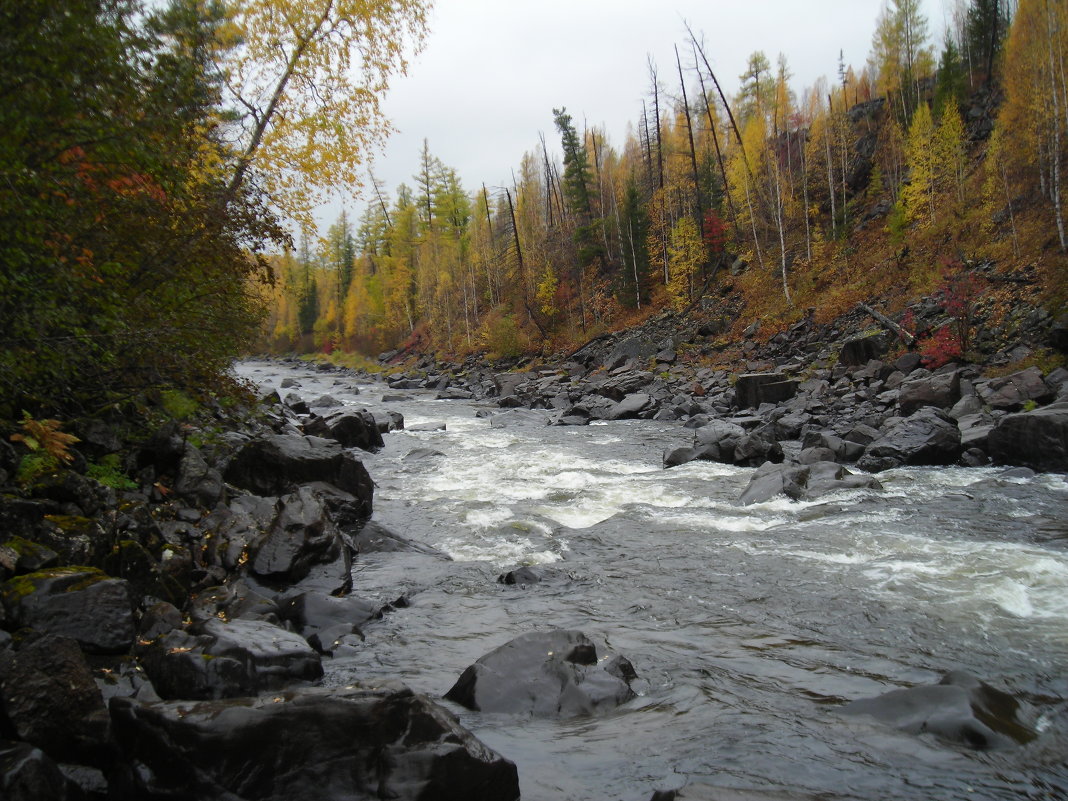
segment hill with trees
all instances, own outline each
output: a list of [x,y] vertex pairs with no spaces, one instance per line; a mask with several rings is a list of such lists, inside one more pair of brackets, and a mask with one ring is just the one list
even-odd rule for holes
[[[1058,3],[959,0],[944,42],[936,46],[916,0],[888,0],[878,18],[867,63],[856,68],[839,60],[836,77],[798,91],[792,84],[788,55],[754,52],[740,71],[738,93],[727,98],[696,30],[676,47],[677,63],[650,66],[647,96],[631,137],[617,147],[599,127],[580,129],[566,108],[550,110],[563,158],[553,158],[545,141],[522,157],[511,185],[498,192],[468,186],[424,144],[410,186],[401,184],[391,198],[376,181],[366,210],[355,221],[343,213],[319,243],[308,233],[300,247],[279,257],[264,347],[275,352],[354,352],[372,356],[399,348],[451,357],[480,352],[493,356],[544,355],[567,351],[605,331],[622,329],[664,310],[692,310],[725,320],[717,359],[728,360],[743,328],[759,318],[766,338],[810,315],[825,323],[864,301],[899,319],[908,305],[925,296],[952,297],[1008,331],[1021,303],[1054,319],[1064,308],[1067,273],[1062,181],[1068,152],[1068,84],[1063,64],[1068,48],[1068,11]],[[983,358],[1000,345],[953,326],[932,333],[924,347],[949,357]]]

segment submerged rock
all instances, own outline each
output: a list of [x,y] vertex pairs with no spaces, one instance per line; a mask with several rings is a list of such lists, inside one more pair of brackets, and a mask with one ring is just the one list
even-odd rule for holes
[[874,698],[857,700],[846,705],[841,711],[850,715],[867,715],[898,730],[913,734],[930,733],[941,739],[980,750],[1006,747],[1016,743],[1027,743],[1037,735],[1020,720],[1021,704],[1012,696],[985,684],[969,674],[960,671],[947,674],[938,685],[896,690]]
[[810,501],[835,491],[857,489],[868,489],[881,490],[882,486],[873,476],[853,474],[838,463],[826,461],[817,461],[810,464],[787,463],[783,464],[765,463],[753,475],[750,482],[737,501],[739,505],[749,505],[766,501],[783,494],[792,499]]
[[120,797],[154,800],[184,798],[257,801],[347,801],[365,798],[449,801],[514,801],[520,797],[516,767],[463,729],[449,712],[401,684],[386,681],[374,687],[351,686],[343,689],[303,689],[227,701],[142,703],[129,698],[113,698],[110,706],[115,734],[130,767],[113,782]]
[[545,632],[532,632],[516,638],[480,658],[464,671],[444,697],[475,711],[508,713],[544,717],[566,718],[606,711],[626,702],[636,695],[629,685],[637,676],[628,660],[620,656],[600,663],[594,644],[580,631],[553,630]]

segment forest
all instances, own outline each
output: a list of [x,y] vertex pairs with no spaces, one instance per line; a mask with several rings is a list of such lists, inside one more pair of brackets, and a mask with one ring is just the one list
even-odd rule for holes
[[[944,42],[933,42],[917,0],[887,0],[879,15],[866,64],[838,63],[835,76],[799,90],[792,85],[788,55],[755,51],[740,68],[738,93],[726,97],[699,30],[676,46],[676,63],[648,66],[648,87],[631,138],[616,146],[602,129],[582,127],[565,107],[548,110],[563,158],[545,142],[522,156],[510,188],[464,187],[455,171],[435,157],[427,139],[415,161],[411,185],[401,184],[390,197],[372,173],[366,207],[356,220],[343,212],[321,237],[308,229],[294,248],[275,259],[270,318],[262,346],[275,353],[377,354],[385,350],[434,351],[447,358],[479,351],[493,356],[550,355],[666,310],[746,308],[745,322],[760,318],[769,337],[809,313],[828,321],[862,300],[878,298],[889,312],[899,312],[908,300],[963,283],[977,265],[1037,271],[1045,303],[1056,312],[1064,303],[1066,237],[1062,196],[1068,133],[1068,10],[1063,3],[957,0]],[[945,331],[939,346],[950,355],[967,356],[968,339]],[[741,333],[727,326],[725,342]]]

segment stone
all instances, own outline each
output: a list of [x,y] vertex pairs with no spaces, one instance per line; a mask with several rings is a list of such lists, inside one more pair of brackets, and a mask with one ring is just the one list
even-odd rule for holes
[[794,380],[789,380],[781,373],[752,373],[739,375],[735,384],[736,404],[739,409],[757,408],[763,403],[769,403],[776,404],[790,399],[795,396],[799,382]]
[[364,523],[357,533],[349,535],[352,546],[357,554],[384,553],[416,553],[435,557],[444,561],[453,561],[451,557],[427,544],[408,539],[389,530],[377,522],[372,520]]
[[300,583],[314,571],[323,575],[323,579],[336,585],[327,591],[346,591],[351,585],[351,555],[323,502],[310,487],[301,487],[297,492],[279,499],[276,505],[276,515],[268,531],[252,548],[248,564],[251,573],[263,580],[285,586]]
[[284,435],[271,435],[248,442],[235,455],[225,473],[226,481],[261,496],[275,496],[288,492],[293,486],[322,480],[358,498],[360,517],[367,518],[372,514],[373,483],[363,464],[337,442],[311,436]]
[[857,465],[862,469],[875,473],[894,466],[911,465],[950,465],[956,463],[961,452],[961,433],[954,420],[935,408],[923,408],[883,433],[882,437],[868,445]]
[[999,409],[1007,411],[1020,411],[1026,402],[1041,403],[1053,399],[1054,392],[1044,380],[1041,372],[1036,366],[1006,376],[992,379],[979,387],[979,394],[983,402],[992,409]]
[[595,645],[581,632],[570,630],[552,630],[521,635],[480,658],[464,671],[445,697],[469,709],[485,712],[519,714],[536,717],[565,718],[587,715],[612,709],[636,696],[630,685],[637,677],[630,663],[621,656],[599,662]]
[[68,637],[47,635],[25,645],[10,658],[10,662],[0,673],[0,695],[6,715],[20,738],[42,749],[54,758],[85,764],[99,763],[106,758],[109,721],[100,691],[78,643]]
[[761,466],[751,478],[749,484],[739,497],[736,504],[744,506],[767,501],[781,494],[793,500],[811,501],[834,491],[864,489],[882,490],[881,484],[871,475],[855,475],[835,462],[816,462],[806,465],[791,463],[778,465],[769,462]]
[[1054,404],[1027,412],[1006,415],[999,420],[987,438],[988,453],[996,464],[1018,465],[1042,471],[1068,472],[1068,403],[1059,402]]
[[337,441],[345,448],[358,448],[368,451],[376,451],[384,445],[379,425],[372,413],[366,410],[359,410],[351,408],[341,408],[319,417],[313,417],[304,424],[304,430],[307,434]]
[[224,499],[225,486],[220,472],[208,464],[198,449],[188,442],[184,446],[177,470],[174,491],[178,496],[201,508],[212,509]]
[[741,437],[734,443],[732,459],[733,463],[740,466],[756,467],[766,462],[781,463],[784,458],[783,449],[779,443],[756,432]]
[[919,409],[929,406],[941,409],[950,409],[960,398],[960,371],[955,371],[939,374],[932,374],[926,371],[917,371],[901,384],[898,390],[898,407],[902,416],[909,416]]
[[490,428],[532,427],[545,426],[550,422],[548,416],[542,412],[528,409],[514,409],[496,414],[490,418]]
[[227,621],[211,618],[187,630],[173,630],[138,648],[139,660],[160,697],[167,699],[214,699],[247,696],[264,690],[280,688],[297,681],[312,681],[323,675],[320,655],[299,635],[262,620],[235,619]]
[[1003,748],[1032,741],[1038,735],[1020,721],[1021,703],[1014,697],[990,686],[963,672],[952,672],[943,677],[939,684],[892,691],[878,697],[853,701],[841,709],[844,714],[869,716],[898,730],[913,734],[929,733],[941,739],[979,750]]
[[360,634],[362,627],[371,621],[382,617],[382,607],[376,603],[351,595],[340,597],[326,595],[316,592],[307,592],[286,599],[280,606],[281,617],[303,637],[308,639],[327,629],[336,630],[346,628],[345,634]]
[[87,653],[121,653],[129,650],[133,642],[135,631],[132,600],[128,583],[123,580],[111,578],[97,568],[71,566],[48,569],[10,579],[0,587],[7,616],[14,627],[27,627],[43,635],[50,634],[74,638]]
[[626,396],[607,411],[605,419],[612,420],[633,419],[638,417],[654,403],[650,395],[643,393],[633,393]]
[[447,710],[398,683],[386,681],[369,688],[357,684],[338,689],[308,688],[228,701],[142,703],[131,699],[114,698],[110,705],[114,731],[130,768],[114,780],[118,797],[160,801],[178,798],[243,799],[247,801],[348,801],[352,799],[389,798],[399,801],[471,801],[518,801],[520,794],[516,767],[466,731]]
[[78,785],[68,779],[57,764],[44,752],[28,743],[0,740],[0,797],[8,801],[82,801],[85,797]]
[[839,356],[839,363],[848,366],[859,366],[866,365],[869,361],[881,359],[886,353],[889,346],[887,332],[878,329],[878,331],[868,332],[849,338],[843,343]]

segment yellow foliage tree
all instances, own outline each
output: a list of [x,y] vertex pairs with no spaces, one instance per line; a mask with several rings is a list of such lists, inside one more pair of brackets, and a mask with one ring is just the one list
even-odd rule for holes
[[935,217],[935,206],[934,202],[936,170],[937,165],[935,149],[935,128],[927,103],[919,103],[910,126],[906,146],[906,159],[909,171],[909,181],[902,189],[901,196],[907,219],[925,224],[933,222]]
[[693,296],[695,278],[705,259],[705,250],[696,224],[692,218],[688,216],[677,220],[671,231],[671,243],[669,249],[670,270],[671,274],[668,286],[668,291],[674,305],[681,310]]
[[425,35],[428,3],[421,0],[235,0],[229,5],[230,23],[222,29],[226,47],[219,49],[230,95],[225,105],[241,113],[233,138],[237,141],[236,162],[226,195],[233,197],[253,170],[279,210],[298,221],[310,221],[311,209],[333,187],[361,185],[359,169],[367,153],[379,148],[390,127],[380,108],[380,99],[394,75],[406,73],[409,53],[420,48]]

